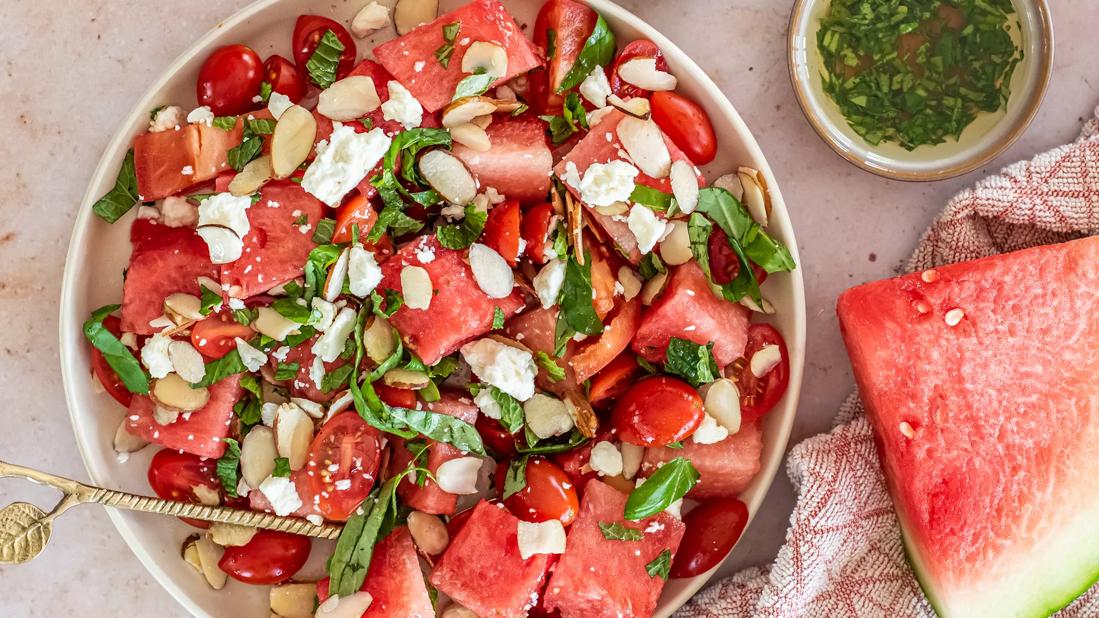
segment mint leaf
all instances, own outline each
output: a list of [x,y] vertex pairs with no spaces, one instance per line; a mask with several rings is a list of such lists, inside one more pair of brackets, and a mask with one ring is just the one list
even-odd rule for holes
[[654,210],[663,212],[669,210],[674,202],[674,198],[672,194],[665,193],[659,190],[637,183],[629,201],[641,204]]
[[436,236],[443,247],[454,250],[460,250],[468,248],[481,236],[488,218],[488,213],[479,210],[472,204],[465,207],[465,217],[457,223],[440,226],[436,231]]
[[535,358],[536,362],[546,373],[549,378],[552,382],[559,382],[565,379],[566,373],[564,369],[551,357],[545,351],[537,351]]
[[672,556],[669,549],[664,549],[657,557],[646,565],[646,570],[651,578],[659,577],[665,580],[669,578]]
[[528,462],[528,456],[524,456],[516,459],[511,462],[507,469],[504,481],[504,486],[502,498],[506,500],[513,495],[525,489],[527,485],[526,476],[526,469]]
[[539,117],[548,123],[552,141],[555,145],[562,143],[579,130],[589,128],[586,111],[577,93],[573,92],[566,97],[562,109],[562,116],[556,116],[544,115]]
[[345,50],[345,46],[332,30],[327,30],[318,43],[312,55],[306,63],[306,68],[310,78],[320,89],[327,89],[335,82],[340,58]]
[[133,148],[127,154],[120,169],[113,188],[93,205],[93,212],[102,219],[109,223],[115,222],[136,205],[141,198],[138,193]]
[[687,458],[678,457],[663,464],[644,483],[633,490],[627,500],[623,514],[627,520],[640,520],[662,512],[685,495],[698,481],[700,475]]
[[300,370],[300,363],[292,362],[294,363],[279,363],[274,374],[274,379],[277,381],[285,381],[295,379]]
[[201,297],[200,314],[204,316],[211,314],[213,309],[223,302],[220,292],[210,289],[204,285],[200,285]]
[[270,475],[274,477],[289,477],[291,472],[290,466],[288,458],[282,457],[277,457],[275,460],[275,466],[274,470]]
[[559,327],[563,323],[574,332],[590,335],[600,334],[603,330],[603,325],[598,316],[592,303],[593,295],[591,277],[591,259],[585,260],[585,265],[581,266],[573,256],[567,259],[565,277],[560,305],[560,312],[558,320]]
[[608,67],[614,56],[616,48],[616,39],[613,33],[602,16],[600,14],[593,31],[586,41],[577,59],[557,89],[557,93],[561,94],[581,84],[596,66]]
[[309,322],[313,316],[312,310],[306,305],[301,304],[299,301],[291,298],[278,298],[269,306],[283,317],[299,324],[305,324]]
[[227,132],[234,129],[238,121],[238,116],[227,116],[214,118],[212,125],[214,127]]
[[644,537],[644,533],[640,530],[628,527],[616,522],[598,522],[599,528],[606,540],[629,541],[641,541]]
[[321,391],[327,393],[333,392],[342,388],[348,384],[352,368],[348,363],[336,368],[326,373],[322,379],[321,384]]
[[696,388],[700,386],[714,381],[721,377],[719,368],[712,352],[714,343],[710,342],[706,345],[701,345],[689,340],[672,337],[667,347],[664,368],[666,372],[681,377]]
[[149,392],[149,378],[129,348],[104,326],[103,322],[110,314],[119,309],[120,305],[108,305],[93,312],[83,325],[83,331],[85,336],[89,341],[102,355],[108,364],[116,373],[130,392],[144,394]]
[[233,148],[228,151],[227,159],[229,164],[235,171],[239,172],[243,170],[246,165],[258,156],[262,149],[262,140],[257,137],[248,137],[241,142],[241,144]]
[[448,68],[454,49],[454,43],[458,34],[461,29],[461,21],[456,21],[442,26],[442,32],[445,43],[437,49],[434,53],[436,59],[444,68]]
[[226,449],[222,457],[218,459],[216,466],[216,472],[226,495],[231,498],[238,498],[237,488],[239,483],[239,463],[241,452],[239,443],[235,439],[229,438],[223,438],[222,441],[226,445]]
[[302,297],[309,303],[313,298],[323,288],[329,267],[336,262],[342,252],[339,246],[331,244],[324,244],[316,247],[310,251],[306,263],[303,268],[305,285]]
[[206,371],[205,376],[198,382],[192,384],[193,388],[207,387],[223,379],[231,376],[248,372],[248,368],[244,365],[235,346],[230,352],[221,358],[209,362],[205,364]]
[[334,233],[336,221],[329,218],[323,218],[318,221],[311,239],[315,244],[325,244],[330,243]]
[[489,386],[490,394],[499,406],[501,410],[500,424],[510,433],[514,433],[522,427],[525,419],[524,411],[520,402],[512,396],[502,391],[498,388],[494,386]]
[[494,306],[494,312],[492,326],[492,330],[497,330],[503,328],[505,324],[506,316],[503,310],[498,306]]
[[479,96],[485,93],[496,79],[496,76],[486,73],[471,74],[461,80],[457,85],[452,101],[467,97]]

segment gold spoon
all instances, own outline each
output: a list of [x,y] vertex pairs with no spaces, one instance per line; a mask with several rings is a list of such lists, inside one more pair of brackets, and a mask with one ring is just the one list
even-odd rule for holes
[[317,525],[300,518],[288,517],[218,506],[209,506],[149,497],[97,487],[26,467],[0,461],[0,477],[18,477],[62,491],[63,497],[48,514],[30,503],[17,502],[0,509],[0,564],[18,564],[27,562],[40,554],[49,540],[54,519],[75,505],[89,503],[95,503],[114,508],[280,531],[324,539],[336,539],[339,535],[343,526],[325,524]]

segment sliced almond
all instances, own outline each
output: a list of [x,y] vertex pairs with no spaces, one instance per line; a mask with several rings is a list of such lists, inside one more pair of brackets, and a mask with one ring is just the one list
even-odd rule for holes
[[666,178],[669,174],[672,162],[670,154],[662,132],[655,122],[627,116],[621,120],[616,129],[616,133],[624,148],[637,167],[648,176],[658,179]]
[[758,303],[748,295],[739,300],[741,305],[755,312],[767,315],[772,315],[776,313],[776,310],[773,304],[765,297],[761,297],[761,303]]
[[475,242],[469,249],[468,256],[470,267],[478,286],[489,298],[498,299],[508,297],[515,288],[515,279],[514,272],[503,257],[497,252],[488,246]]
[[319,403],[300,397],[293,397],[289,400],[301,409],[309,416],[314,419],[319,419],[325,417],[325,411],[324,406]]
[[735,381],[727,378],[722,378],[707,385],[703,390],[705,411],[716,420],[719,425],[723,427],[731,434],[737,433],[741,426],[741,416],[740,393]]
[[485,129],[472,122],[449,128],[454,141],[467,147],[477,152],[488,152],[491,148],[491,141]]
[[765,179],[762,173],[752,168],[740,167],[737,172],[738,177],[743,187],[743,200],[746,207],[757,223],[764,227],[769,226],[769,218],[772,210],[772,206]]
[[462,72],[469,74],[483,73],[498,78],[505,76],[507,72],[508,58],[506,50],[498,44],[484,41],[478,41],[471,44],[467,49],[462,60]]
[[477,484],[480,470],[484,462],[480,457],[466,456],[449,460],[439,465],[435,473],[435,479],[440,489],[449,493],[460,495],[471,495],[478,493]]
[[426,182],[448,202],[463,205],[470,203],[477,196],[477,186],[474,177],[463,161],[449,152],[441,149],[433,149],[419,156],[418,167],[421,175]]
[[394,10],[394,21],[398,35],[403,35],[419,26],[435,19],[438,11],[438,0],[398,0]]
[[677,160],[671,165],[670,176],[670,182],[674,197],[681,211],[688,214],[692,213],[697,207],[700,193],[698,183],[698,178],[693,165],[683,160]]
[[150,443],[142,438],[135,435],[128,430],[126,419],[123,419],[116,430],[113,442],[114,450],[118,453],[132,453],[140,450]]
[[634,58],[620,65],[617,70],[620,78],[627,83],[642,89],[652,91],[668,91],[675,90],[677,86],[677,80],[675,76],[658,69],[655,58]]
[[174,423],[179,417],[181,413],[180,410],[171,408],[166,408],[161,405],[157,404],[154,408],[153,414],[155,422],[160,425],[168,425]]
[[348,410],[353,403],[353,397],[349,389],[339,393],[332,401],[329,405],[328,410],[324,418],[324,423],[339,414]]
[[249,162],[230,182],[228,187],[231,194],[235,196],[251,195],[264,186],[273,177],[272,158],[268,155],[263,155]]
[[350,76],[336,82],[320,93],[315,111],[332,120],[343,122],[355,120],[378,109],[381,103],[374,81],[371,77],[363,76]]
[[483,129],[487,129],[492,123],[494,118],[492,114],[487,114],[473,119],[470,123]]
[[184,412],[195,411],[205,407],[210,397],[208,389],[204,387],[194,388],[177,374],[173,373],[163,378],[156,380],[151,389],[151,394],[154,400],[163,407]]
[[323,297],[328,302],[335,302],[338,297],[342,294],[343,287],[348,275],[350,256],[350,247],[344,249],[337,259],[329,269],[323,291]]
[[640,468],[644,455],[645,447],[623,442],[620,447],[623,463],[623,477],[627,479],[633,479]]
[[224,549],[213,542],[204,534],[195,541],[195,548],[202,573],[209,585],[216,590],[220,590],[225,586],[227,579],[227,574],[219,568],[218,564],[224,553]]
[[400,368],[393,369],[385,373],[382,378],[384,383],[388,386],[404,390],[417,390],[425,388],[430,384],[430,379],[426,373]]
[[[575,258],[580,266],[585,265],[585,256],[583,236],[584,222],[582,205],[580,201],[573,198],[572,193],[566,190],[564,194],[564,201],[565,205],[567,238],[571,247],[573,248]],[[551,193],[555,194],[558,192],[554,191]]]
[[433,297],[433,285],[429,274],[424,268],[417,266],[405,266],[402,270],[400,275],[402,287],[402,294],[407,308],[417,310],[425,310],[429,307]]
[[651,105],[649,99],[641,97],[636,97],[626,100],[615,94],[610,94],[607,99],[608,104],[626,114],[642,120],[648,120],[651,116]]
[[181,549],[181,555],[185,562],[191,565],[197,571],[201,574],[202,570],[201,562],[198,555],[197,544],[198,535],[193,535],[184,540]]
[[203,357],[190,341],[172,340],[168,348],[168,354],[175,372],[185,381],[189,383],[195,383],[201,381],[205,375],[205,366]]
[[370,592],[360,591],[346,597],[333,596],[318,606],[315,616],[319,618],[361,618],[374,601]]
[[[350,31],[357,38],[365,38],[373,32],[385,27],[390,22],[389,11],[388,7],[376,1],[372,1],[361,9],[356,14],[350,25]],[[293,618],[286,615],[284,618]]]
[[449,128],[471,122],[475,119],[502,110],[502,106],[515,103],[508,101],[500,101],[486,96],[474,96],[472,97],[464,97],[456,100],[444,107],[441,122],[443,126]]
[[667,273],[658,273],[644,284],[641,291],[641,296],[642,303],[646,306],[651,306],[656,299],[663,291],[667,283],[668,276]]
[[269,307],[260,307],[257,311],[257,318],[251,323],[252,328],[260,333],[280,342],[285,340],[287,336],[299,330],[302,325],[281,315],[275,310]]
[[291,470],[297,471],[304,466],[307,458],[309,446],[313,439],[314,429],[312,420],[297,404],[289,403],[280,405],[276,414],[274,425],[275,442],[278,455],[288,459]]
[[195,486],[191,491],[200,504],[208,506],[218,506],[222,502],[218,490],[205,485],[200,484]]
[[452,603],[440,614],[440,618],[478,618],[476,613],[456,603]]
[[627,266],[621,266],[618,272],[618,281],[621,285],[623,289],[623,296],[627,302],[636,297],[642,290],[643,283],[640,278],[632,269]]
[[573,419],[577,428],[581,434],[589,438],[595,438],[599,427],[598,417],[588,400],[577,388],[571,388],[565,394],[564,401],[568,412]]
[[240,461],[242,477],[247,485],[251,487],[258,487],[274,471],[275,463],[278,454],[275,443],[274,432],[266,426],[255,426],[246,434],[241,445],[241,452]]
[[375,363],[380,364],[390,357],[396,350],[396,343],[393,329],[384,318],[375,316],[363,333],[363,343],[367,356]]
[[164,305],[164,315],[170,319],[174,324],[178,325],[188,321],[196,321],[204,318],[201,312],[201,300],[196,296],[184,293],[174,293],[165,298]]
[[712,182],[711,187],[724,189],[739,201],[743,199],[744,195],[744,189],[738,174],[736,173],[729,173],[721,176]]
[[445,551],[449,543],[449,534],[446,526],[438,516],[414,510],[409,515],[407,519],[408,528],[414,542],[419,549],[425,553],[433,556],[441,554]]
[[271,137],[271,165],[275,177],[281,179],[289,177],[307,159],[313,148],[317,130],[316,121],[311,112],[298,105],[294,105],[286,110],[279,119]]
[[687,223],[681,220],[669,221],[670,231],[660,243],[660,256],[666,264],[674,266],[687,263],[694,257],[691,249]]
[[629,210],[629,203],[619,201],[607,206],[599,206],[592,208],[597,212],[602,215],[610,217],[617,216],[624,216]]
[[252,527],[220,522],[214,522],[210,524],[209,533],[211,540],[215,543],[223,547],[240,547],[248,544],[258,531],[256,528]]
[[272,587],[269,594],[271,612],[283,618],[313,618],[317,587],[315,583],[308,582],[306,583],[287,583]]

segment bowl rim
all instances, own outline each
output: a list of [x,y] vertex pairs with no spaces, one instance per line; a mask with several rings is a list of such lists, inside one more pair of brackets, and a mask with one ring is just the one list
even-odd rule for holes
[[[91,205],[99,198],[96,188],[117,174],[117,163],[128,149],[134,137],[125,130],[147,113],[155,98],[186,65],[211,48],[224,31],[234,28],[286,0],[256,0],[212,26],[164,69],[116,127],[91,176],[74,223],[66,255],[59,306],[59,356],[65,399],[81,459],[93,483],[105,477],[105,458],[92,452],[84,437],[87,433],[77,405],[79,391],[87,388],[88,381],[82,370],[86,363],[83,336],[77,336],[85,316],[78,314],[77,280],[81,275],[84,247],[94,233]],[[806,338],[806,309],[803,271],[792,221],[772,171],[755,137],[727,97],[704,70],[687,54],[649,23],[609,0],[581,0],[599,13],[642,33],[656,43],[675,66],[680,77],[686,77],[702,91],[705,98],[731,125],[741,146],[765,178],[772,201],[772,224],[783,228],[788,247],[798,268],[789,273],[790,304],[784,313],[790,316],[792,327],[785,335],[790,353],[790,374],[788,390],[777,408],[768,415],[780,417],[769,426],[764,445],[771,448],[753,482],[759,485],[748,505],[750,525],[770,489],[785,456],[798,406],[804,373]],[[183,608],[195,615],[209,615],[191,599],[189,593],[158,565],[158,557],[137,536],[135,525],[118,511],[108,509],[109,519],[140,562]],[[661,618],[671,615],[702,587],[720,567],[720,563],[707,572],[685,580],[686,584],[665,599],[664,609],[653,614]]]
[[[812,87],[798,76],[796,24],[820,2],[829,2],[833,0],[795,0],[787,25],[787,62],[788,74],[800,109],[818,137],[846,161],[864,170],[888,179],[915,182],[944,180],[962,175],[985,165],[1001,154],[1015,142],[1030,125],[1042,104],[1051,78],[1054,60],[1055,38],[1050,9],[1046,0],[1017,0],[1033,6],[1039,17],[1037,21],[1039,27],[1035,32],[1041,41],[1037,80],[1032,91],[1028,93],[1025,110],[1017,119],[1013,127],[996,141],[981,149],[974,149],[968,158],[952,166],[941,168],[933,168],[923,172],[913,172],[887,167],[871,165],[856,153],[834,139],[827,127],[835,125],[830,119],[821,117],[810,104],[807,92]],[[869,150],[876,148],[868,145]]]

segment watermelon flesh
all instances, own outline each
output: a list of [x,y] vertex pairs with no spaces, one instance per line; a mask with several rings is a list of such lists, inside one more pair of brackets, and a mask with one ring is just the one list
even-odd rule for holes
[[[311,348],[321,336],[317,335],[288,351],[284,360],[280,361],[272,356],[268,357],[272,370],[276,370],[279,364],[298,364],[299,368],[293,380],[289,381],[288,386],[291,396],[305,398],[315,402],[326,403],[330,401],[338,394],[341,389],[337,389],[330,392],[323,392],[314,381],[311,375],[312,366],[316,357]],[[346,359],[338,358],[334,362],[324,363],[326,374],[348,363]]]
[[[443,490],[431,479],[427,479],[421,487],[407,477],[398,486],[398,496],[412,508],[428,513],[442,515],[450,515],[456,512],[458,496]],[[425,404],[425,408],[430,411],[455,417],[473,425],[476,421],[480,411],[468,396],[463,396],[450,393],[442,393],[438,401]],[[467,455],[450,444],[430,440],[426,467],[434,474],[443,463]],[[412,459],[412,454],[404,446],[402,440],[396,439],[392,451],[392,469],[399,470],[406,468]]]
[[678,449],[655,447],[646,449],[641,470],[645,477],[655,471],[657,465],[679,457],[686,457],[700,473],[699,483],[687,494],[689,498],[700,500],[715,498],[735,497],[747,488],[761,467],[761,455],[763,446],[761,429],[754,422],[742,426],[738,432],[715,444],[699,444],[688,438],[682,442],[684,448]]
[[219,458],[225,452],[225,444],[222,440],[229,435],[234,413],[232,409],[244,391],[239,384],[239,376],[234,375],[223,379],[208,387],[210,398],[206,406],[188,414],[180,415],[172,424],[160,425],[154,417],[155,404],[147,395],[134,394],[126,420],[129,432],[150,442],[171,449],[179,450],[203,457]]
[[454,154],[464,161],[479,182],[481,188],[491,187],[508,198],[526,203],[545,201],[550,188],[553,160],[552,155],[546,143],[544,122],[530,115],[515,118],[499,115],[486,130],[491,142],[491,148],[485,152],[478,152],[455,142],[453,149]]
[[[373,600],[361,618],[432,618],[436,615],[420,567],[417,553],[410,533],[407,527],[402,526],[394,529],[375,546],[368,573],[360,591],[369,592]],[[325,578],[317,584],[318,603],[322,603],[329,598],[329,578]]]
[[[595,616],[629,616],[641,618],[652,615],[665,583],[661,577],[649,577],[645,567],[666,549],[675,554],[685,530],[685,524],[665,512],[638,522],[624,521],[623,516],[627,495],[601,481],[593,480],[586,484],[579,516],[568,529],[567,549],[557,564],[547,586],[544,604],[547,610],[558,610],[563,618],[577,618]],[[616,523],[646,532],[640,541],[607,540],[599,528],[600,522]]]
[[[899,519],[908,553],[922,587],[941,616],[1046,616],[1067,604],[1099,578],[1099,406],[1099,295],[1099,236],[949,266],[853,288],[839,298],[838,313],[859,389],[874,431],[886,479]],[[946,316],[961,320],[951,327]]]
[[243,123],[239,121],[232,130],[226,131],[202,124],[181,126],[178,130],[144,133],[134,138],[135,171],[140,199],[144,201],[154,201],[177,193],[193,185],[212,179],[220,173],[229,169],[227,158],[228,151],[241,143],[243,132]]
[[518,546],[518,519],[501,505],[480,501],[460,531],[455,535],[446,551],[436,565],[430,579],[432,585],[482,618],[516,618],[526,616],[529,609],[535,604],[550,561],[550,555],[536,554],[525,560],[521,557]]

